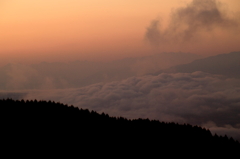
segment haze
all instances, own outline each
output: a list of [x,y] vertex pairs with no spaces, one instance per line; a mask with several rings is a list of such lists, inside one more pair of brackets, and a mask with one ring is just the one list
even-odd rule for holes
[[0,0],[0,98],[7,98],[31,100],[50,100],[96,111],[100,113],[105,112],[112,116],[121,116],[129,118],[146,118],[172,122],[195,124],[208,128],[214,133],[232,136],[240,141],[240,34],[240,0],[150,0],[115,1],[105,0],[80,1],[74,0]]
[[[238,51],[240,47],[238,42],[240,39],[238,26],[240,2],[237,0],[223,0],[219,1],[211,0],[215,6],[209,10],[219,11],[221,17],[223,22],[215,22],[210,31],[206,23],[202,23],[198,30],[193,33],[194,37],[186,43],[180,38],[177,42],[173,40],[177,34],[182,33],[179,30],[174,33],[169,33],[176,22],[173,17],[178,18],[178,23],[182,28],[187,24],[186,21],[181,21],[181,17],[176,16],[181,8],[186,8],[191,6],[191,0],[175,0],[163,1],[155,0],[151,1],[143,0],[126,1],[114,0],[116,1],[104,0],[100,1],[96,0],[89,1],[65,0],[53,0],[49,1],[43,0],[20,0],[4,0],[0,2],[0,24],[1,28],[0,33],[1,37],[0,42],[1,65],[14,62],[28,63],[61,61],[64,62],[77,60],[100,61],[108,61],[120,59],[128,57],[135,57],[151,55],[157,52],[189,52],[206,56]],[[149,39],[149,29],[151,34],[159,30],[165,32],[164,35],[169,37],[164,39],[164,46],[157,43],[162,40],[157,37]],[[231,21],[234,24],[219,27],[219,24],[227,22],[223,20]],[[193,7],[201,9],[201,4]],[[185,17],[189,18],[186,12]],[[193,21],[195,17],[191,17]],[[220,20],[217,16],[216,20]]]

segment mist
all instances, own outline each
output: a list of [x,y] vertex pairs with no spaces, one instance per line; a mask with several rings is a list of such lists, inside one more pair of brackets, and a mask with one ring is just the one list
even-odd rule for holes
[[18,90],[41,89],[54,89],[73,88],[77,88],[101,82],[105,83],[115,81],[119,81],[130,77],[137,76],[141,76],[154,73],[162,69],[181,64],[185,64],[193,61],[200,58],[202,56],[188,53],[160,53],[154,55],[135,58],[127,58],[110,62],[102,62],[80,61],[75,61],[66,63],[62,62],[58,62],[52,63],[44,62],[36,64],[29,65],[23,64],[13,63],[0,67],[0,90]]
[[192,73],[163,73],[156,76],[147,75],[149,76],[131,77],[124,80],[106,83],[99,83],[80,88],[68,89],[38,90],[1,92],[1,99],[7,96],[15,99],[50,100],[76,106],[77,107],[87,109],[94,110],[100,113],[104,112],[112,116],[123,116],[131,119],[138,118],[144,118],[155,119],[166,122],[189,123],[195,125],[199,125],[213,130],[219,134],[225,133],[230,136],[240,139],[239,133],[240,131],[239,123],[240,119],[240,83],[239,79],[229,78],[217,75],[213,75],[202,72],[196,72]]
[[[214,133],[231,136],[240,141],[240,62],[240,38],[239,34],[240,29],[239,2],[232,0],[203,0],[142,1],[138,3],[131,1],[105,1],[100,4],[98,1],[71,1],[60,1],[54,0],[48,3],[40,0],[35,1],[23,0],[22,2],[10,1],[0,2],[1,29],[0,48],[0,95],[1,99],[49,100],[109,114],[111,116],[121,116],[132,119],[137,118],[148,118],[168,122],[187,123],[208,128]],[[92,5],[96,3],[100,5]],[[231,52],[236,53],[225,54]]]
[[[1,69],[1,87],[0,98],[7,98],[33,100],[49,100],[75,106],[81,108],[107,113],[112,116],[121,116],[132,119],[139,118],[144,118],[155,119],[167,122],[188,123],[205,127],[209,129],[214,133],[231,136],[240,141],[240,122],[240,93],[239,64],[239,52],[235,52],[201,59],[200,57],[193,54],[183,53],[168,53],[158,54],[141,58],[132,58],[124,59],[110,63],[101,63],[82,61],[78,61],[70,63],[42,63],[30,66],[22,65],[7,65]],[[172,70],[173,67],[174,72],[164,70]],[[153,75],[149,75],[157,73],[159,74]]]

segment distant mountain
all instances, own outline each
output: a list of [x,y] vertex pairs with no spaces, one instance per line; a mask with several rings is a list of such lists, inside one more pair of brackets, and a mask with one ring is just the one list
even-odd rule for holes
[[9,99],[4,100],[0,100],[1,136],[2,152],[8,150],[12,152],[9,156],[13,154],[27,156],[31,154],[34,156],[53,154],[55,156],[62,156],[64,153],[68,155],[68,159],[72,155],[79,157],[87,155],[89,158],[96,157],[115,158],[127,156],[133,158],[145,157],[146,158],[154,158],[163,156],[174,157],[195,158],[208,156],[209,157],[230,157],[238,158],[239,154],[240,146],[239,142],[225,136],[212,135],[210,131],[200,127],[187,124],[181,125],[174,123],[167,123],[154,120],[142,119],[129,120],[122,117],[111,117],[107,114],[99,114],[94,111],[80,109],[62,104],[49,101],[16,101]]
[[223,75],[227,77],[240,78],[240,52],[231,52],[233,53],[226,54],[222,54],[205,58],[203,59],[199,59],[187,64],[184,64],[171,67],[172,68],[162,70],[155,73],[155,75],[165,72],[170,73],[191,73],[196,71],[200,71],[213,74]]
[[78,61],[66,63],[59,62],[51,63],[44,62],[37,64],[30,65],[16,64],[9,64],[5,66],[0,68],[0,90],[12,90],[35,89],[51,89],[74,88],[81,87],[101,82],[109,82],[122,80],[134,76],[139,76],[155,72],[162,69],[181,64],[185,64],[197,59],[201,58],[202,56],[188,53],[161,53],[143,57],[129,58],[123,59],[110,62],[100,62]]

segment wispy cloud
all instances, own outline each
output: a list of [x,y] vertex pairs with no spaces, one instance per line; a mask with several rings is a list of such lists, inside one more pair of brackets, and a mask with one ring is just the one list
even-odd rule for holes
[[201,37],[201,33],[207,32],[208,36],[212,35],[214,29],[220,29],[226,32],[235,30],[239,29],[239,19],[235,16],[229,16],[229,12],[223,9],[223,4],[216,0],[194,0],[185,7],[178,8],[173,11],[170,18],[170,21],[166,29],[163,29],[161,25],[161,20],[157,19],[153,20],[148,28],[146,32],[145,37],[150,43],[156,45],[160,45],[168,43],[169,44],[173,43],[175,44],[179,43],[183,43],[198,39]]

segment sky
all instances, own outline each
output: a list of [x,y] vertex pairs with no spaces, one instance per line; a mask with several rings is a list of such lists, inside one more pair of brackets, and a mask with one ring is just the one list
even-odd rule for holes
[[44,0],[0,0],[0,98],[50,100],[96,111],[100,113],[104,112],[112,116],[121,116],[129,118],[146,118],[172,122],[195,124],[208,128],[214,133],[232,136],[240,141],[240,76],[239,72],[240,62],[240,0],[234,0],[133,0],[129,1],[123,0]]
[[[238,26],[240,9],[240,1],[236,0],[223,0],[219,1],[211,0],[203,0],[201,4],[197,4],[198,0],[171,0],[167,1],[159,0],[151,0],[153,1],[141,0],[126,1],[118,0],[94,0],[88,1],[84,0],[80,1],[74,0],[53,0],[49,1],[45,0],[0,0],[0,52],[1,56],[0,65],[14,62],[29,63],[33,63],[45,61],[49,62],[82,60],[95,61],[108,61],[120,59],[128,57],[137,57],[149,55],[159,52],[189,52],[206,56],[214,55],[222,53],[227,53],[240,50],[238,43],[240,39]],[[210,23],[206,22],[204,18],[211,16],[212,18]],[[209,8],[202,7],[203,4],[212,6]],[[197,19],[201,19],[201,23],[195,23]],[[186,34],[189,34],[187,39]],[[190,12],[191,9],[195,11]]]

